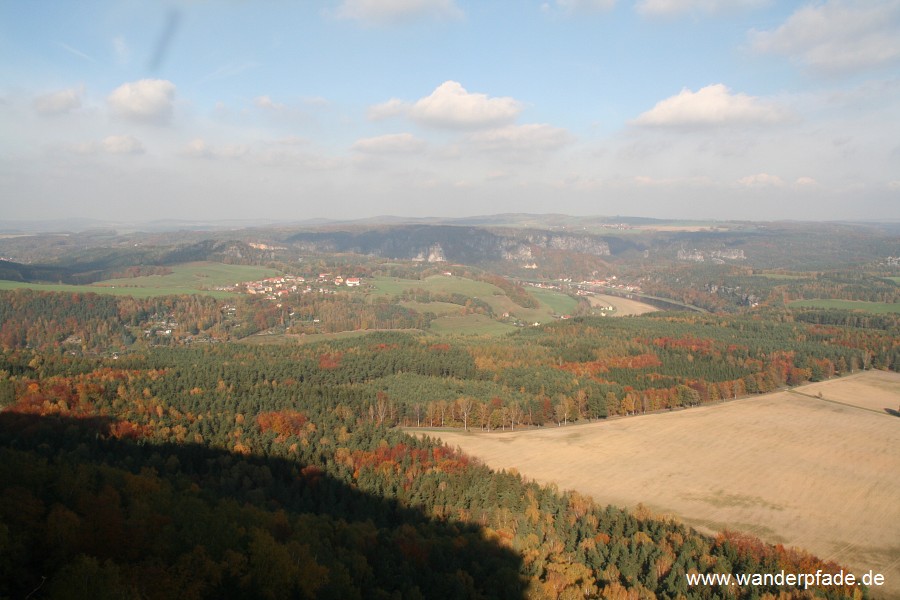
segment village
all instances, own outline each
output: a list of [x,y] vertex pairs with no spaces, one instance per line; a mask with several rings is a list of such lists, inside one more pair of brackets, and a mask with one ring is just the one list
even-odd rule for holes
[[345,287],[349,288],[360,287],[362,282],[360,277],[345,277],[328,273],[321,273],[315,278],[307,278],[303,276],[288,274],[255,281],[237,283],[232,286],[218,288],[224,291],[230,291],[262,296],[269,300],[275,301],[294,294],[308,294],[312,293],[327,294],[335,294],[338,287]]
[[524,283],[529,286],[541,289],[560,291],[566,291],[566,288],[574,288],[574,293],[578,296],[588,296],[607,291],[616,291],[620,293],[641,293],[640,287],[632,284],[623,283],[617,280],[617,277],[614,275],[607,279],[595,280],[585,280],[573,283],[572,278],[562,278],[554,282],[547,282],[525,281]]

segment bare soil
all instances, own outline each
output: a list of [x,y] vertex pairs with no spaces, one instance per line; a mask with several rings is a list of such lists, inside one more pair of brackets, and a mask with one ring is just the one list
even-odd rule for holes
[[650,305],[634,300],[608,295],[596,295],[588,297],[592,307],[603,307],[611,305],[615,308],[614,316],[624,316],[645,314],[645,313],[657,311],[658,309]]

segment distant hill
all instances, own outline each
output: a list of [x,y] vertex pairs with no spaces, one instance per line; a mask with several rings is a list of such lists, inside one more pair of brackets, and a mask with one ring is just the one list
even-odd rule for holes
[[480,264],[493,261],[534,260],[534,248],[562,250],[597,256],[608,256],[610,252],[609,244],[601,237],[589,234],[556,232],[541,230],[503,230],[469,226],[427,225],[402,225],[393,227],[361,228],[330,231],[313,231],[299,232],[287,237],[283,240],[307,252],[346,252],[390,258],[431,262],[457,262],[467,264]]

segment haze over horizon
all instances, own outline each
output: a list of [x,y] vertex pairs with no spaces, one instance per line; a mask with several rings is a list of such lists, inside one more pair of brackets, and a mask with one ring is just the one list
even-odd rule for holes
[[382,215],[455,217],[504,213],[549,213],[744,220],[900,220],[900,0],[777,2],[770,0],[559,0],[483,3],[461,0],[340,0],[302,3],[180,2],[3,3],[0,7],[0,203],[3,220],[88,218],[124,221],[262,219],[355,219]]

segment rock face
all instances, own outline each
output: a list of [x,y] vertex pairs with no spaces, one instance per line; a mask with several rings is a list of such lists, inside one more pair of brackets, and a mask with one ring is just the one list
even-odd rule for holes
[[678,250],[677,256],[678,260],[698,262],[703,262],[708,259],[720,264],[726,260],[745,260],[746,256],[743,249],[730,249],[706,251],[696,249],[696,248],[689,250],[683,248]]
[[426,262],[459,262],[470,264],[503,260],[511,261],[532,262],[535,248],[569,251],[597,256],[607,256],[611,253],[608,243],[601,237],[588,234],[508,229],[493,229],[463,226],[427,225],[415,225],[348,231],[313,231],[294,234],[285,240],[298,249],[308,252],[350,252],[396,259],[415,260]]
[[442,262],[447,262],[442,248],[440,244],[434,244],[428,248],[427,252],[421,252],[412,258],[413,261],[433,263]]

